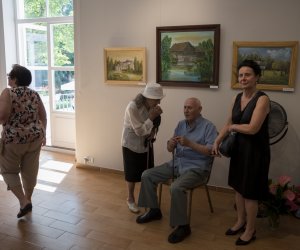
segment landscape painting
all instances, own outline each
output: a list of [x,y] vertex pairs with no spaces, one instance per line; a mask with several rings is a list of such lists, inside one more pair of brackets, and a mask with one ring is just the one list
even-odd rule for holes
[[291,41],[293,42],[234,42],[233,45],[232,88],[240,88],[237,77],[237,66],[245,59],[250,59],[256,61],[260,66],[262,74],[259,82],[257,85],[257,89],[268,90],[294,91],[297,58],[298,42]]
[[146,52],[145,48],[104,48],[105,80],[106,83],[115,84],[128,84],[135,85],[146,82]]
[[220,38],[220,25],[201,25],[183,26],[157,27],[157,82],[163,85],[183,86],[204,87],[208,87],[212,85],[218,85],[219,54]]

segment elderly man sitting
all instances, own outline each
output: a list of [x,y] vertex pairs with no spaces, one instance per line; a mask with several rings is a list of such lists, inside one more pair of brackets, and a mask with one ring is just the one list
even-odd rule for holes
[[180,121],[176,127],[174,135],[167,143],[167,148],[169,152],[176,151],[174,155],[174,167],[171,161],[143,172],[141,180],[141,188],[139,196],[138,206],[150,208],[146,213],[137,217],[136,222],[139,224],[161,219],[162,214],[159,208],[156,189],[158,184],[172,178],[174,173],[176,178],[170,188],[171,192],[170,225],[177,228],[168,236],[168,242],[173,243],[180,242],[190,235],[191,231],[187,214],[187,197],[186,190],[194,187],[204,182],[208,176],[209,172],[209,166],[211,150],[212,146],[217,135],[216,127],[209,121],[201,116],[201,112],[202,108],[201,103],[197,98],[188,98],[184,104],[184,110],[185,120]]

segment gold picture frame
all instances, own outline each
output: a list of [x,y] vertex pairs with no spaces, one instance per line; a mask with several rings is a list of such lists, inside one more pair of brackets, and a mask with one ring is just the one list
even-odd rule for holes
[[298,41],[272,42],[241,42],[233,41],[233,52],[232,75],[231,88],[236,89],[240,88],[237,75],[238,74],[237,69],[238,65],[245,59],[251,59],[257,62],[260,66],[262,70],[262,74],[260,81],[257,85],[257,89],[265,90],[286,91],[294,91],[295,83],[298,48]]
[[104,48],[104,70],[105,82],[109,84],[139,85],[146,83],[146,49],[142,47],[136,47],[132,48],[126,47],[121,48]]

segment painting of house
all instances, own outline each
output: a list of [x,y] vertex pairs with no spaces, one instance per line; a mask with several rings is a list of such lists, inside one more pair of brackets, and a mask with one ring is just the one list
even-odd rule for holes
[[134,65],[134,61],[132,60],[130,60],[126,59],[128,60],[117,62],[117,63],[115,67],[115,70],[119,72],[126,71],[126,70],[130,70],[134,71],[135,69]]
[[209,82],[213,80],[214,54],[214,31],[196,31],[192,32],[163,32],[161,35],[161,63],[162,67],[161,69],[162,81],[176,81],[199,82]]
[[107,83],[130,84],[144,83],[146,80],[145,69],[145,48],[104,48],[105,70],[105,80]]

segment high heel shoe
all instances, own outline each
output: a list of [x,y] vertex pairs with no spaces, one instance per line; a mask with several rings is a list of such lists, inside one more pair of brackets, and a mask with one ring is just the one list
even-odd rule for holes
[[234,235],[235,235],[241,232],[244,232],[245,230],[246,223],[242,225],[239,229],[235,230],[232,230],[230,227],[225,233],[225,235],[231,235],[229,236]]
[[256,239],[256,234],[255,236],[256,232],[257,231],[254,231],[251,238],[247,241],[242,240],[240,237],[237,239],[235,244],[238,245],[247,245]]

